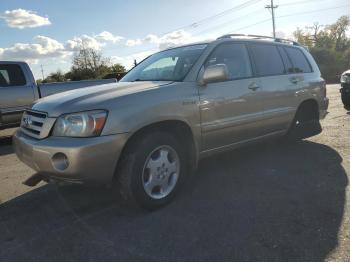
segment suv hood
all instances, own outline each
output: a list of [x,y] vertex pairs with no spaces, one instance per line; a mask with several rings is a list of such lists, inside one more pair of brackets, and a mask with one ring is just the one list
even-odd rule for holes
[[173,82],[122,82],[120,83],[116,83],[82,88],[57,94],[37,100],[31,109],[48,113],[48,117],[57,117],[63,114],[99,109],[109,109],[108,106],[109,102],[118,98],[136,93],[139,93],[151,89],[155,89]]

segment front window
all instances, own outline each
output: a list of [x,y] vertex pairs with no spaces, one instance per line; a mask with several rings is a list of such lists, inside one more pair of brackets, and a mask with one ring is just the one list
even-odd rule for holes
[[160,52],[153,55],[146,59],[129,72],[125,77],[121,79],[121,82],[146,81],[182,81],[199,57],[203,52],[207,45],[205,44],[199,44],[184,47],[176,48]]

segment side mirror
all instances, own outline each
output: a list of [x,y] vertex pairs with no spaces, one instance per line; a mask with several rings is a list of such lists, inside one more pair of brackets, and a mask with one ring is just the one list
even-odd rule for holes
[[199,82],[199,84],[203,86],[209,83],[220,82],[228,80],[229,78],[228,70],[226,65],[224,64],[215,64],[217,65],[213,65],[209,66],[205,69]]

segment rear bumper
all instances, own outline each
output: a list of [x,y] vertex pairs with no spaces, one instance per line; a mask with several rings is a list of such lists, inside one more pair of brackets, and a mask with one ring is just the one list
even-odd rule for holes
[[13,138],[15,152],[19,159],[48,180],[57,180],[72,183],[85,183],[100,184],[112,182],[118,160],[120,156],[122,149],[126,142],[126,134],[121,134],[108,136],[104,136],[92,138],[75,138],[51,137],[41,140],[34,139],[24,134],[18,129]]

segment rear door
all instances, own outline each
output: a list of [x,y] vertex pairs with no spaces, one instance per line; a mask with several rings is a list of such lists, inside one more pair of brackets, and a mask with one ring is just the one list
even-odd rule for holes
[[233,43],[229,42],[217,46],[208,58],[204,66],[205,68],[211,65],[220,64],[226,64],[229,74],[229,81],[211,83],[199,88],[202,136],[203,140],[204,150],[208,150],[225,146],[260,136],[262,131],[260,123],[263,109],[259,96],[261,92],[258,83],[258,79],[254,78],[248,51],[244,43]]
[[33,83],[28,83],[22,69],[20,65],[16,64],[0,64],[0,112],[1,120],[0,124],[5,125],[19,122],[23,111],[26,107],[30,106],[34,99],[33,87]]
[[[303,52],[300,48],[292,47],[285,47],[283,48],[290,59],[293,67],[293,73],[290,77],[290,81],[293,83],[293,87],[290,91],[296,96],[302,96],[305,89],[306,92],[310,88],[310,84],[313,84],[317,86],[321,86],[322,84],[318,78],[314,80],[313,70],[309,62]],[[293,105],[296,106],[297,99]]]
[[255,43],[249,45],[249,49],[252,55],[256,72],[260,79],[260,84],[262,88],[261,97],[264,109],[264,117],[263,126],[264,134],[270,134],[276,132],[282,131],[288,128],[290,122],[294,112],[291,106],[290,101],[292,97],[289,91],[295,84],[291,82],[288,72],[293,70],[286,54],[281,54],[278,45],[266,43]]

